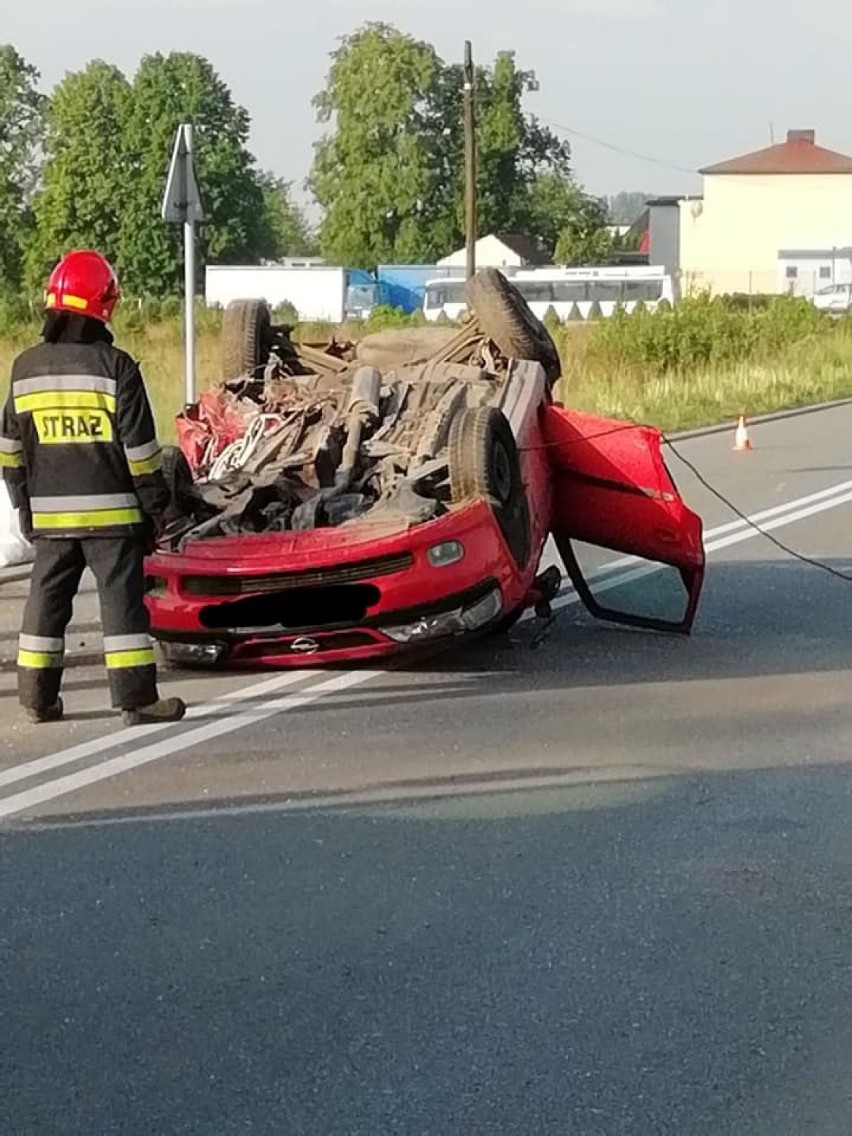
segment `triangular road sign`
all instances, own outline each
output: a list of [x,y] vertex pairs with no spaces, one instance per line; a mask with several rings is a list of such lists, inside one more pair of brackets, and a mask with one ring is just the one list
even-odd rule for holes
[[178,129],[162,205],[161,213],[164,220],[169,223],[182,224],[188,222],[195,223],[203,219],[203,208],[192,156],[191,128],[183,123]]

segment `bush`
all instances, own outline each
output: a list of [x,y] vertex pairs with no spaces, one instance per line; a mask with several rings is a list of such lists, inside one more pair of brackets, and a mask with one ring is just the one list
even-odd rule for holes
[[398,328],[422,326],[426,319],[420,310],[408,314],[401,308],[388,305],[378,305],[371,311],[369,316],[363,323],[363,330],[365,334],[385,330],[391,328]]
[[326,321],[308,321],[297,324],[292,337],[298,342],[313,343],[326,343],[332,340],[338,330],[334,324]]
[[182,318],[183,310],[183,302],[181,297],[177,296],[169,296],[162,300],[160,304],[159,313],[160,319],[165,320]]
[[683,300],[672,309],[661,307],[652,312],[638,310],[628,315],[623,309],[617,310],[613,316],[596,324],[589,343],[589,354],[624,366],[648,368],[657,373],[764,358],[810,337],[835,333],[838,326],[806,300],[776,295],[750,311],[728,297],[710,297],[705,294]]
[[287,325],[293,327],[299,323],[299,318],[297,309],[290,301],[285,301],[272,309],[272,322],[276,325]]
[[19,334],[29,326],[35,323],[40,314],[36,311],[35,306],[26,296],[13,293],[0,293],[0,335],[7,336],[14,336]]
[[775,294],[767,294],[729,293],[719,297],[731,310],[741,310],[752,311],[760,309],[765,309],[773,304],[779,297]]

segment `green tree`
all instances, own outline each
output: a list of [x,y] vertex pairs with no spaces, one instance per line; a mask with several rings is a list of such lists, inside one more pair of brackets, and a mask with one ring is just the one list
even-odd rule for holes
[[322,124],[335,120],[334,130],[317,144],[309,185],[324,212],[319,238],[324,256],[369,269],[384,260],[428,260],[437,252],[422,221],[439,174],[431,162],[429,130],[431,99],[441,64],[433,48],[383,23],[371,23],[344,39],[333,55],[326,87],[313,101]]
[[534,89],[532,72],[519,70],[515,65],[513,52],[500,53],[492,69],[484,71],[480,89],[477,117],[477,132],[480,233],[520,231],[541,238],[546,235],[538,230],[537,187],[542,179],[570,184],[571,164],[570,146],[545,127],[533,116],[525,114],[522,106],[524,94]]
[[[343,40],[334,56],[326,88],[315,100],[321,122],[335,121],[334,131],[319,144],[310,185],[326,213],[321,235],[325,255],[368,268],[384,259],[430,260],[458,246],[464,235],[463,67],[441,61],[432,47],[385,24],[370,24]],[[534,87],[532,73],[517,69],[512,52],[499,55],[493,66],[476,68],[478,203],[479,235],[493,231],[530,231],[534,215],[534,186],[545,173],[570,178],[570,147],[523,110],[523,96]]]
[[531,190],[532,212],[531,231],[537,235],[544,249],[561,262],[578,263],[584,258],[593,257],[597,259],[607,256],[612,249],[612,238],[607,226],[611,223],[606,200],[589,195],[576,181],[564,177],[557,173],[544,173],[537,178]]
[[11,45],[0,45],[0,292],[17,293],[22,287],[25,249],[33,228],[32,201],[39,171],[40,148],[43,134],[45,98],[38,91],[39,72],[29,65]]
[[645,192],[631,191],[622,191],[608,199],[609,211],[613,224],[624,225],[632,225],[644,213],[648,196]]
[[123,189],[123,213],[119,241],[119,262],[129,290],[140,294],[165,295],[181,288],[181,228],[163,223],[159,214],[177,126],[183,121],[194,124],[194,160],[206,215],[199,229],[200,261],[249,263],[270,254],[270,234],[260,176],[247,146],[250,124],[248,112],[235,103],[228,87],[207,60],[191,53],[153,54],[143,58],[134,80],[124,142],[133,159],[134,177]]
[[271,259],[278,259],[285,256],[301,256],[314,255],[317,250],[317,243],[303,212],[292,199],[292,183],[267,172],[259,178],[264,200],[264,216],[268,231],[265,237],[266,255]]
[[608,227],[610,223],[607,203],[604,199],[592,196],[578,190],[575,213],[564,221],[555,247],[554,258],[557,263],[569,265],[597,264],[605,260],[620,248],[620,243]]
[[123,212],[136,170],[126,145],[126,127],[131,95],[130,85],[118,69],[96,59],[83,71],[68,75],[53,92],[46,115],[45,162],[42,187],[35,199],[36,232],[28,256],[28,278],[33,289],[42,286],[45,275],[64,252],[75,246],[93,246],[115,261],[118,255]]
[[249,263],[274,253],[279,237],[267,215],[268,199],[248,147],[249,117],[245,110],[234,103],[230,91],[206,59],[189,53],[145,56],[131,85],[117,68],[96,60],[80,73],[69,75],[55,90],[47,112],[46,156],[42,188],[35,205],[37,231],[29,259],[29,279],[34,286],[62,253],[73,245],[87,245],[103,251],[115,264],[128,294],[164,296],[181,288],[182,245],[180,227],[164,224],[159,213],[177,125],[185,121],[194,123],[195,161],[206,213],[199,233],[200,259]]

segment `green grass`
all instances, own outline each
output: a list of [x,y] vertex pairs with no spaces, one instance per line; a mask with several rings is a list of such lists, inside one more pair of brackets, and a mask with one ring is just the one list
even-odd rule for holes
[[563,377],[559,393],[565,404],[582,411],[649,423],[669,432],[735,420],[739,414],[750,416],[852,396],[852,322],[839,321],[822,335],[811,336],[782,350],[765,350],[743,360],[677,366],[667,370],[642,366],[597,354],[594,329],[572,330],[562,337]]
[[[564,363],[559,395],[568,406],[594,413],[651,423],[667,431],[691,428],[852,395],[852,319],[833,320],[818,313],[807,302],[778,297],[750,311],[733,303],[700,297],[680,304],[674,311],[643,312],[590,324],[575,323],[552,327]],[[169,306],[146,310],[126,309],[115,322],[116,341],[141,362],[163,441],[175,440],[175,418],[183,406],[183,350],[181,321]],[[217,382],[220,375],[219,343],[220,315],[198,307],[197,376],[199,390]],[[298,339],[320,343],[333,335],[351,339],[382,327],[422,324],[422,318],[407,319],[396,312],[380,311],[374,320],[341,328],[325,324],[300,325],[294,333]],[[0,338],[0,374],[5,388],[13,356],[38,338],[37,324],[8,324]]]

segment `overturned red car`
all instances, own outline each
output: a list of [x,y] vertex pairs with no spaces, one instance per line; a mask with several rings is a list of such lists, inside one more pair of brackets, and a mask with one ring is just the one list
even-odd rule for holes
[[[662,458],[660,434],[652,428],[576,413],[553,400],[560,360],[550,335],[502,273],[485,269],[468,281],[469,320],[461,327],[380,333],[353,344],[300,345],[292,341],[289,327],[273,327],[265,304],[245,301],[228,307],[223,328],[223,382],[185,410],[178,421],[180,446],[166,453],[177,516],[146,566],[147,604],[164,659],[175,665],[292,666],[353,663],[506,629],[532,606],[542,615],[560,588],[561,571],[540,569],[550,535],[578,596],[595,616],[640,627],[690,633],[701,593],[705,564],[701,520],[682,501]],[[594,565],[595,550],[613,550],[628,559]]]

